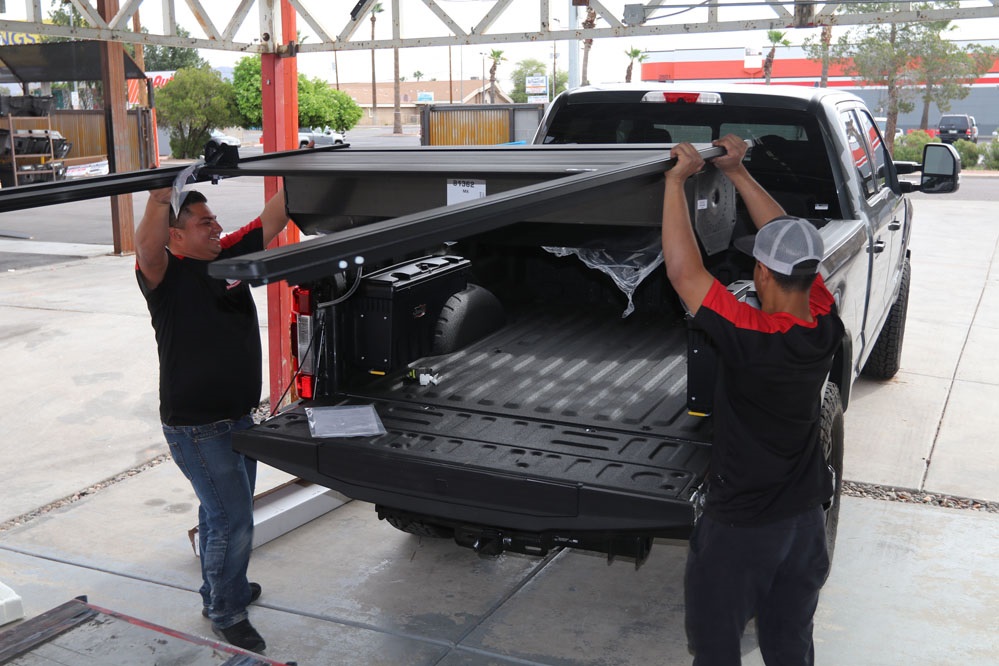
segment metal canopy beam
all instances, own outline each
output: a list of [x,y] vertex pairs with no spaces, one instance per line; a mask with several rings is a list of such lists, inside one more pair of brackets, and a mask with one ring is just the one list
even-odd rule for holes
[[[315,52],[483,44],[492,44],[762,30],[857,25],[888,22],[900,23],[999,17],[999,0],[959,0],[955,6],[915,10],[911,2],[893,2],[894,12],[873,14],[854,11],[855,3],[764,0],[653,0],[625,5],[620,15],[608,9],[598,0],[588,2],[597,12],[597,25],[591,29],[572,28],[552,29],[551,0],[497,0],[481,3],[480,13],[467,30],[436,0],[421,0],[439,21],[433,23],[432,35],[410,36],[402,16],[395,17],[389,5],[385,6],[387,18],[402,25],[401,36],[388,39],[353,39],[364,21],[368,20],[374,0],[360,0],[350,12],[347,3],[330,3],[326,0],[288,0],[299,18],[316,33],[297,48],[302,53]],[[57,26],[43,23],[40,0],[24,0],[26,20],[0,19],[0,30],[63,37],[256,53],[281,53],[288,49],[250,15],[254,0],[241,0],[234,10],[220,9],[213,4],[196,0],[127,0],[110,20],[101,19],[94,0],[70,0],[73,5],[88,22],[88,26]],[[162,14],[164,29],[159,33],[141,33],[128,29],[130,18],[144,6]],[[513,16],[529,22],[530,7],[540,8],[540,22],[521,32],[489,32],[500,16]],[[176,35],[177,1],[187,4],[198,25],[189,27],[193,35],[184,39]],[[241,30],[255,36],[236,39]],[[8,15],[16,1],[7,1]]]

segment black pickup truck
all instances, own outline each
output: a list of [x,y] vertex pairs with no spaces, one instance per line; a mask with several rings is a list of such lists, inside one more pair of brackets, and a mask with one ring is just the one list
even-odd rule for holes
[[[647,84],[577,89],[553,101],[531,146],[379,150],[337,149],[240,165],[230,175],[283,175],[290,214],[301,228],[321,236],[295,245],[213,264],[213,275],[262,283],[285,280],[294,285],[291,333],[296,350],[295,389],[300,399],[234,440],[236,448],[266,463],[375,505],[378,515],[402,531],[451,538],[486,555],[506,550],[539,555],[564,545],[644,560],[655,537],[685,537],[691,528],[712,439],[711,400],[714,368],[711,345],[692,327],[661,266],[659,227],[668,145],[688,140],[712,155],[711,140],[732,132],[752,142],[746,167],[790,213],[812,220],[826,241],[821,270],[838,304],[847,330],[823,399],[823,447],[838,479],[842,468],[843,416],[858,374],[887,379],[898,371],[909,290],[912,207],[906,192],[953,192],[959,185],[959,159],[951,146],[928,144],[922,164],[892,162],[871,113],[855,95],[825,89],[767,86],[694,88]],[[688,183],[691,208],[708,269],[741,298],[753,299],[751,260],[732,250],[732,240],[752,230],[744,207],[727,181],[710,168]],[[346,415],[379,421],[385,432],[349,437],[349,423],[316,438],[309,423]],[[834,537],[839,495],[827,511],[830,536]],[[898,175],[919,172],[919,183],[900,180]]]

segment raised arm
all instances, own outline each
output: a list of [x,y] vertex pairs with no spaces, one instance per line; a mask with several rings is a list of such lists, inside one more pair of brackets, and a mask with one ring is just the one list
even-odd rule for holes
[[166,249],[169,239],[169,224],[171,187],[150,191],[145,211],[135,233],[137,263],[148,287],[153,290],[161,283],[165,275],[168,263]]
[[785,215],[785,211],[753,177],[742,163],[748,147],[744,140],[732,133],[712,143],[726,149],[726,154],[713,159],[712,163],[724,173],[735,186],[747,208],[754,225],[758,229],[777,217]]
[[276,236],[282,232],[290,220],[286,211],[285,194],[282,186],[278,191],[266,204],[260,215],[263,231],[264,246],[267,247]]
[[715,280],[704,266],[692,226],[684,186],[685,181],[704,167],[704,162],[695,148],[687,142],[672,147],[671,156],[677,159],[676,165],[666,173],[663,211],[662,232],[663,255],[668,277],[673,287],[691,314],[695,315]]

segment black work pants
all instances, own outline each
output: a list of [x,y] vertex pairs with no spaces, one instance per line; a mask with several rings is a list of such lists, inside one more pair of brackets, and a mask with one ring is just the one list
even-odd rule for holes
[[756,614],[759,646],[767,666],[809,666],[814,663],[812,629],[820,590],[828,574],[829,566],[822,508],[816,508],[783,520],[760,526],[730,526],[703,515],[691,536],[685,578],[686,622],[689,645],[694,654],[694,666],[728,666],[741,664],[740,641],[747,622]]

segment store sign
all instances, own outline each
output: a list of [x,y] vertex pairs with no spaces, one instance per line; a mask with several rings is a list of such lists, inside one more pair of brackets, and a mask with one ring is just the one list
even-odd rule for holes
[[548,75],[543,75],[541,76],[527,76],[525,79],[525,92],[529,95],[547,94],[548,88]]

